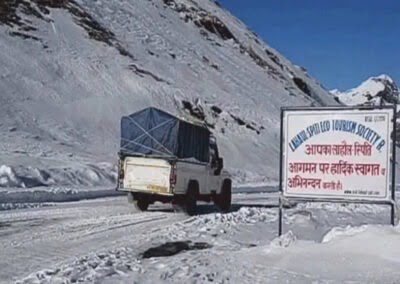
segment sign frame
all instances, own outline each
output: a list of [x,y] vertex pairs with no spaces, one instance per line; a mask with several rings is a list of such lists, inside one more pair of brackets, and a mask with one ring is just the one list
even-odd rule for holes
[[[396,105],[391,106],[345,106],[323,107],[281,107],[280,128],[280,150],[279,173],[279,190],[280,194],[279,199],[279,222],[278,235],[282,235],[283,201],[285,200],[297,202],[316,202],[339,203],[344,203],[348,204],[353,203],[387,205],[391,205],[391,225],[394,226],[395,222],[395,212],[396,164],[396,117],[397,109]],[[284,162],[285,144],[285,132],[284,120],[286,112],[307,111],[311,112],[326,111],[350,111],[354,110],[361,111],[370,111],[382,110],[384,109],[393,111],[392,121],[388,121],[388,125],[392,122],[392,133],[389,133],[390,138],[390,142],[388,146],[388,153],[391,158],[389,162],[391,169],[388,169],[388,178],[390,182],[390,187],[391,191],[390,198],[379,200],[370,200],[354,197],[349,198],[341,197],[331,197],[327,198],[319,197],[298,197],[284,196],[283,187],[283,182],[285,166]],[[391,182],[390,179],[390,174],[391,176]]]

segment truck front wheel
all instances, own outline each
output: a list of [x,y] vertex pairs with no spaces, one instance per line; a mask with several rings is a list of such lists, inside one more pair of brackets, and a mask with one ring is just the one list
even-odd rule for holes
[[231,204],[231,198],[232,200],[231,193],[231,181],[229,180],[225,180],[223,183],[221,190],[221,193],[216,196],[214,202],[216,206],[220,208],[220,210],[224,212],[228,212],[230,210]]
[[172,203],[173,207],[176,212],[185,212],[187,215],[192,216],[197,214],[197,201],[199,192],[198,185],[196,182],[191,181],[188,186],[188,188],[186,194],[182,195],[175,196],[175,198]]
[[196,215],[197,211],[197,205],[198,191],[197,186],[193,185],[189,185],[189,187],[186,194],[184,198],[184,209],[186,213],[190,216]]

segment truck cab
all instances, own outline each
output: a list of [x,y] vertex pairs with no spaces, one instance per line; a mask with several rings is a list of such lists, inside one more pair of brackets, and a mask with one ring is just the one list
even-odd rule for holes
[[177,117],[155,108],[149,108],[121,119],[121,149],[119,153],[119,174],[117,190],[127,193],[129,201],[133,202],[138,209],[143,211],[147,210],[149,205],[157,201],[166,203],[170,201],[176,209],[185,211],[189,216],[197,213],[197,201],[213,202],[223,211],[229,211],[231,204],[231,188],[232,184],[230,175],[223,168],[223,160],[219,155],[216,139],[206,127]]

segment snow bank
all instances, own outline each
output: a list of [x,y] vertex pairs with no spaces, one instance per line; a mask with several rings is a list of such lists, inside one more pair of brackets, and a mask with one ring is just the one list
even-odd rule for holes
[[297,237],[294,235],[292,231],[290,231],[278,237],[271,241],[270,247],[275,248],[273,247],[280,248],[286,248],[293,244],[297,241]]
[[324,243],[330,242],[334,240],[342,238],[346,236],[353,236],[361,233],[366,231],[368,228],[367,224],[363,226],[357,227],[348,226],[344,228],[338,227],[332,228],[323,238],[321,242]]
[[0,210],[17,209],[41,206],[37,204],[43,204],[44,207],[46,203],[59,202],[68,202],[107,197],[118,196],[123,195],[123,193],[115,191],[115,188],[82,188],[76,189],[66,188],[48,187],[46,188],[35,188],[31,190],[25,190],[17,189],[5,191],[0,191]]
[[[29,283],[72,283],[76,282],[93,283],[131,283],[136,281],[142,283],[155,283],[161,281],[171,283],[192,281],[221,283],[226,282],[245,283],[258,282],[289,283],[306,283],[315,282],[322,283],[341,282],[364,283],[369,282],[396,283],[400,276],[398,269],[400,261],[400,229],[387,226],[368,226],[360,228],[347,228],[342,231],[347,233],[345,238],[332,238],[333,233],[329,233],[323,243],[298,240],[294,234],[290,232],[272,240],[267,246],[259,247],[243,247],[231,246],[230,248],[217,246],[208,250],[184,253],[170,257],[154,258],[147,260],[141,259],[137,249],[133,247],[125,247],[84,256],[71,263],[62,265],[57,268],[43,270],[32,274],[16,283],[22,284]],[[240,213],[248,216],[247,209]],[[193,223],[192,230],[195,230],[197,225]],[[166,233],[162,230],[156,233]]]
[[0,165],[0,187],[7,188],[29,188],[45,186],[101,186],[115,184],[117,176],[116,169],[113,164],[105,163],[99,164],[91,164],[81,165],[59,168],[39,169],[39,168],[19,166],[15,167],[4,165]]
[[32,204],[58,202],[78,201],[85,199],[89,199],[121,195],[121,193],[115,191],[116,180],[117,176],[114,165],[105,163],[80,165],[71,165],[67,167],[43,169],[19,166],[15,167],[4,165],[0,166],[0,210],[14,209],[19,208],[25,208],[39,205],[30,205]]
[[97,283],[104,278],[116,275],[126,275],[126,273],[133,271],[140,271],[140,260],[134,257],[135,251],[129,248],[119,248],[121,249],[91,255],[80,258],[70,264],[68,264],[56,269],[47,269],[34,273],[19,281],[16,281],[16,284],[28,284],[36,283],[40,284],[55,283]]

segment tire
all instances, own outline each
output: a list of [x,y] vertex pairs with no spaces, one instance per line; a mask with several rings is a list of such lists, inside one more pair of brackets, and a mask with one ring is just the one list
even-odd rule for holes
[[193,216],[197,214],[197,201],[199,192],[197,183],[193,182],[190,182],[188,188],[188,189],[184,197],[183,204],[183,208],[186,214],[190,216]]
[[127,197],[129,203],[133,203],[134,207],[139,211],[145,211],[147,210],[150,203],[149,202],[147,198],[143,197],[139,197],[137,196],[135,197],[133,193],[128,193]]
[[229,180],[225,180],[223,183],[221,190],[221,193],[217,195],[214,201],[215,205],[222,211],[224,212],[228,212],[230,210],[231,206],[232,195],[231,190],[231,181]]
[[149,203],[147,199],[143,198],[139,198],[139,199],[134,200],[134,205],[137,210],[142,211],[147,211],[148,207],[149,207]]

